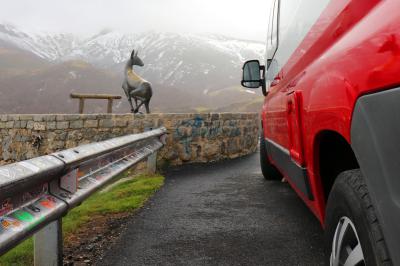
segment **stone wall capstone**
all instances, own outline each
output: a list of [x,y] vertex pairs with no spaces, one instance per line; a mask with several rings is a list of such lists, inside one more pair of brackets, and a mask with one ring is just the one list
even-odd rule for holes
[[88,143],[104,140],[123,135],[142,132],[147,129],[165,126],[168,131],[167,145],[158,154],[158,160],[160,164],[175,165],[198,162],[209,162],[229,158],[234,158],[254,152],[257,148],[259,124],[260,120],[257,113],[220,113],[198,114],[158,114],[102,114],[64,115],[60,114],[36,115],[0,115],[0,139],[1,149],[0,160],[3,164],[27,159]]

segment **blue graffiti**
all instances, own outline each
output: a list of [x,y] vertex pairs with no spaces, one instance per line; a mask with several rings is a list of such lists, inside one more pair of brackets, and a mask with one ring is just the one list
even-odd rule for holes
[[222,129],[222,124],[218,121],[210,122],[212,121],[205,121],[201,116],[196,116],[195,118],[181,121],[176,124],[176,128],[174,134],[175,139],[180,140],[191,137],[213,138],[218,136],[222,134],[223,130]]

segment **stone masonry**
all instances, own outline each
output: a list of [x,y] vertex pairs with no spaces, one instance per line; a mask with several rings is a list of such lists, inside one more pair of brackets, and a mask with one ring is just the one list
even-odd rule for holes
[[167,145],[158,154],[159,164],[174,165],[185,163],[218,161],[222,159],[239,157],[255,151],[258,143],[259,117],[254,113],[211,113],[209,114],[150,114],[146,115],[138,114],[100,114],[68,115],[0,115],[0,141],[1,147],[0,160],[3,164],[23,160],[88,143],[99,141],[123,135],[143,132],[147,129],[165,126],[168,131]]

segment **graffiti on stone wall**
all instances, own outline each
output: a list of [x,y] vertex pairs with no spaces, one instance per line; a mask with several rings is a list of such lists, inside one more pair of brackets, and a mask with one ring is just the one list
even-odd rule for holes
[[[174,140],[179,143],[178,148],[181,159],[185,161],[193,159],[192,157],[200,157],[203,149],[200,143],[201,143],[203,139],[207,139],[207,141],[211,141],[221,138],[219,137],[226,138],[226,137],[233,138],[241,136],[243,133],[243,127],[240,126],[240,120],[223,120],[217,115],[215,116],[211,115],[208,119],[204,119],[200,116],[196,116],[192,119],[180,120],[176,122],[174,133]],[[217,154],[226,150],[224,141],[220,141],[220,145],[215,149]],[[233,145],[236,147],[238,145],[232,144],[228,144],[229,147]]]
[[[175,127],[174,138],[179,139],[192,137],[194,138],[198,137],[205,138],[214,138],[220,136],[223,132],[223,121],[217,120],[205,121],[201,116],[196,116],[195,118],[191,119],[184,120],[178,121]],[[240,128],[235,129],[240,133]],[[235,126],[237,125],[232,125]]]

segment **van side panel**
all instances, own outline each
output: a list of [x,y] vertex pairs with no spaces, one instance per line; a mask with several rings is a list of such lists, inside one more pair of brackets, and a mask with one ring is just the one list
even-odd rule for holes
[[[396,230],[390,228],[399,224],[398,217],[390,214],[397,211],[400,205],[397,191],[398,171],[383,171],[384,174],[374,173],[369,167],[377,163],[381,166],[372,167],[377,171],[383,167],[387,169],[396,169],[399,163],[400,151],[396,138],[389,138],[381,135],[375,136],[379,131],[386,132],[398,133],[397,127],[399,114],[397,96],[397,89],[392,89],[400,86],[400,19],[394,10],[400,10],[400,2],[395,0],[386,0],[377,5],[371,6],[364,6],[364,14],[360,13],[361,6],[356,11],[350,7],[346,7],[343,14],[348,14],[349,17],[341,16],[344,21],[340,25],[351,25],[350,28],[339,28],[343,31],[342,35],[327,47],[324,52],[312,60],[305,57],[301,60],[312,62],[302,69],[300,79],[292,79],[278,84],[277,87],[282,86],[289,92],[293,90],[302,92],[303,97],[304,125],[304,140],[306,164],[315,201],[311,202],[303,198],[323,222],[325,209],[324,197],[318,170],[318,156],[316,138],[320,132],[327,130],[335,131],[344,137],[353,147],[371,194],[371,199],[377,208],[377,214],[384,231],[384,235],[388,242],[392,258],[395,265],[400,264],[400,259],[397,250],[400,244],[397,242],[398,236],[393,234]],[[388,158],[368,158],[368,154],[391,156]],[[380,115],[378,120],[374,118],[385,110],[389,110],[387,115]],[[361,106],[355,107],[359,99],[364,99]],[[388,100],[381,100],[381,96],[394,101],[391,105]],[[390,196],[392,201],[381,208],[382,202],[390,202]],[[375,92],[387,90],[379,96]],[[391,152],[382,149],[392,149],[397,155]],[[365,152],[365,148],[371,148],[370,152]],[[364,95],[372,95],[366,99]],[[269,111],[265,109],[267,118]],[[392,207],[392,211],[388,211],[388,207]],[[357,11],[358,18],[353,13]],[[349,19],[359,19],[354,22]],[[397,172],[390,177],[390,173]],[[389,182],[391,189],[387,189]],[[363,110],[362,106],[369,108]],[[363,112],[369,112],[366,116]],[[384,143],[373,143],[377,141]],[[396,125],[396,129],[391,128]]]
[[[398,144],[400,135],[398,99],[400,84],[400,18],[396,11],[400,11],[400,1],[394,0],[378,1],[337,0],[331,1],[290,57],[277,72],[263,107],[262,117],[264,126],[264,137],[286,154],[291,154],[290,147],[288,100],[293,93],[300,92],[302,96],[302,131],[303,141],[297,141],[304,146],[301,162],[309,177],[312,199],[308,198],[294,182],[287,169],[279,169],[285,174],[293,188],[324,224],[325,198],[318,167],[318,137],[321,132],[333,131],[344,137],[353,148],[371,194],[371,199],[377,208],[377,214],[390,250],[394,265],[400,265],[399,240],[398,236],[400,200],[399,193],[399,169],[400,148]],[[290,127],[291,135],[296,127]],[[279,159],[275,158],[270,158],[273,163]],[[290,158],[295,161],[297,156]]]
[[[350,131],[353,112],[356,101],[361,96],[371,92],[386,89],[397,86],[400,82],[400,48],[399,37],[400,20],[396,13],[390,10],[400,10],[400,2],[393,0],[388,0],[368,11],[362,19],[318,58],[304,69],[305,73],[297,84],[296,88],[303,91],[304,106],[305,144],[305,154],[313,191],[319,195],[323,195],[318,168],[318,144],[315,137],[321,132],[327,130],[335,131],[341,135],[351,144],[351,137]],[[318,201],[318,207],[323,218],[325,213],[324,198]]]
[[[341,134],[350,144],[350,127],[352,111],[355,102],[358,96],[363,93],[360,89],[366,90],[371,89],[372,84],[360,79],[381,63],[382,57],[391,57],[391,53],[377,53],[378,49],[375,36],[382,32],[388,33],[388,29],[382,24],[390,19],[396,22],[396,19],[380,14],[384,19],[369,19],[370,13],[375,13],[391,5],[396,5],[396,0],[389,0],[382,2],[378,0],[364,1],[336,0],[330,2],[309,32],[277,75],[263,106],[264,136],[289,151],[290,143],[288,123],[288,96],[295,91],[302,92],[303,104],[303,115],[302,119],[304,126],[303,138],[304,148],[304,165],[307,170],[314,201],[310,200],[294,186],[294,182],[290,182],[299,195],[323,223],[325,208],[325,199],[318,171],[318,160],[315,148],[315,138],[322,130],[331,130]],[[361,32],[358,27],[367,23]],[[399,28],[394,28],[389,32],[396,32]],[[380,46],[386,39],[380,39]],[[362,54],[359,50],[365,50]],[[363,67],[359,67],[362,61]],[[375,80],[375,86],[379,83]]]

